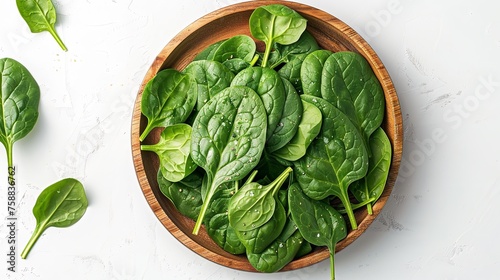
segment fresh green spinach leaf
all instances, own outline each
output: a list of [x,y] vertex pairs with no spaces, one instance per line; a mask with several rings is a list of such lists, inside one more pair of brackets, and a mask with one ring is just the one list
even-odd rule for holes
[[331,280],[335,279],[335,272],[334,261],[335,247],[338,242],[346,237],[347,233],[346,225],[342,216],[333,207],[326,203],[321,201],[313,200],[304,194],[298,184],[292,184],[289,188],[289,195],[290,211],[292,219],[298,228],[304,239],[314,245],[319,246],[326,246],[330,252],[330,260]]
[[232,227],[239,231],[247,231],[261,226],[271,219],[271,218],[275,212],[277,193],[280,188],[287,178],[292,170],[289,166],[281,175],[268,185],[264,186],[256,182],[252,182],[245,185],[233,196],[229,204],[228,209],[229,220]]
[[220,62],[209,60],[192,61],[184,70],[183,72],[192,76],[195,80],[197,84],[197,110],[198,112],[201,108],[210,98],[230,85],[234,75],[231,71]]
[[379,127],[370,137],[369,146],[371,152],[369,160],[367,175],[361,180],[354,182],[350,189],[350,190],[359,202],[372,201],[366,205],[369,214],[373,214],[372,204],[379,199],[383,192],[386,184],[390,167],[392,156],[392,147],[388,137],[382,128]]
[[275,42],[284,45],[288,45],[298,41],[300,37],[306,28],[307,20],[294,10],[284,5],[278,4],[271,4],[273,5],[261,6],[254,10],[250,17],[249,21],[250,31],[253,37],[264,42],[266,47],[262,60],[262,67],[267,67],[268,58]]
[[59,45],[65,52],[68,49],[60,38],[55,29],[55,24],[57,19],[56,12],[55,8],[51,0],[16,0],[17,7],[21,15],[28,25],[32,33],[37,33],[47,31],[50,33]]
[[300,77],[303,90],[303,94],[315,96],[320,97],[322,96],[322,78],[325,61],[332,55],[332,51],[321,49],[312,52],[306,56],[302,62],[300,70]]
[[349,120],[347,116],[329,102],[321,98],[307,95],[301,95],[303,99],[315,105],[321,110],[323,118],[323,128],[318,136],[310,146],[306,155],[294,163],[296,171],[296,179],[306,194],[313,199],[320,200],[332,195],[336,196],[340,199],[346,210],[352,229],[357,229],[357,223],[349,199],[348,189],[351,183],[364,177],[368,168],[368,153],[361,134],[354,124]]
[[174,69],[166,69],[157,73],[145,86],[141,99],[141,110],[143,114],[148,120],[147,125],[139,138],[142,142],[152,130],[157,127],[164,127],[183,122],[188,118],[196,104],[197,98],[197,84],[194,78],[187,74],[184,74]]
[[204,169],[207,174],[207,189],[197,222],[193,230],[194,235],[198,232],[211,199],[213,195],[221,184],[243,179],[258,164],[265,145],[266,133],[266,112],[260,96],[250,88],[243,86],[232,86],[225,89],[213,97],[199,112],[193,124],[191,155],[196,164]]
[[368,63],[364,57],[354,52],[343,51],[335,53],[329,56],[325,62],[323,68],[321,82],[321,96],[338,108],[359,128],[364,137],[365,143],[368,143],[370,135],[381,125],[384,116],[385,104],[385,100],[383,90],[376,76]]
[[278,150],[273,152],[273,155],[282,159],[290,161],[296,161],[305,155],[308,148],[312,141],[317,137],[321,130],[322,124],[322,113],[316,106],[302,99],[303,109],[303,113],[296,133],[292,139],[283,147]]
[[273,133],[280,122],[285,104],[286,94],[282,79],[274,69],[259,67],[248,67],[237,74],[230,85],[235,86],[246,86],[252,89],[259,94],[265,107],[267,115],[267,127],[266,131],[267,139],[271,138]]
[[0,95],[2,99],[2,103],[0,107],[0,141],[4,146],[6,150],[7,156],[8,167],[13,167],[13,144],[27,135],[33,128],[38,118],[38,108],[40,97],[40,89],[36,81],[28,70],[22,64],[15,60],[10,58],[2,58],[0,61]]
[[181,123],[166,127],[162,132],[158,143],[150,145],[141,144],[141,150],[154,152],[158,155],[160,163],[160,169],[167,180],[173,182],[177,182],[183,179],[194,171],[197,167],[190,157],[191,141],[192,128],[187,124]]
[[298,57],[302,57],[302,61],[306,55],[316,50],[320,49],[314,37],[306,30],[305,30],[300,37],[295,43],[284,45],[276,43],[274,48],[277,55],[277,58],[270,60],[271,63],[270,68],[275,68],[283,64],[291,61]]
[[49,227],[67,227],[72,225],[79,221],[86,211],[88,204],[87,198],[83,186],[78,180],[72,178],[68,178],[57,182],[44,189],[38,197],[33,209],[33,213],[36,219],[36,226],[32,236],[21,254],[21,258],[25,259],[35,243],[45,230]]

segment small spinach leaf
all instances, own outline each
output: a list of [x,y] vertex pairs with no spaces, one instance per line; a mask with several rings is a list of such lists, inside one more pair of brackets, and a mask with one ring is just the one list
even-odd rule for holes
[[17,7],[21,15],[28,25],[32,33],[37,33],[47,31],[50,33],[59,45],[64,51],[68,51],[67,50],[66,46],[60,38],[55,29],[56,18],[56,11],[54,6],[51,0],[16,0]]
[[382,128],[378,128],[370,137],[369,145],[371,153],[369,160],[368,171],[367,175],[362,180],[354,182],[350,189],[350,190],[358,201],[362,202],[371,200],[372,202],[366,205],[369,214],[373,214],[372,205],[373,203],[380,198],[384,190],[390,167],[392,156],[392,147],[389,139]]
[[268,58],[275,43],[286,45],[292,44],[298,40],[306,28],[307,20],[294,10],[280,4],[271,4],[273,5],[261,6],[254,10],[249,19],[250,31],[253,37],[264,42],[266,47],[262,60],[262,67],[267,67]]
[[32,236],[20,256],[25,259],[33,246],[38,239],[47,228],[52,226],[57,227],[67,227],[73,225],[83,216],[86,211],[88,204],[87,198],[83,186],[78,180],[71,178],[67,178],[53,184],[42,191],[37,200],[33,209],[33,213],[36,219],[36,226]]
[[183,122],[188,118],[193,109],[196,104],[197,98],[197,85],[195,80],[189,75],[185,74],[173,69],[166,69],[157,73],[146,85],[143,92],[141,102],[141,112],[147,117],[148,121],[147,125],[140,137],[140,141],[144,140],[151,130],[157,127],[164,127]]
[[321,201],[313,200],[304,194],[298,184],[292,184],[289,188],[289,199],[291,216],[298,228],[304,239],[314,245],[319,246],[326,246],[330,252],[330,260],[331,280],[335,279],[334,258],[336,243],[345,238],[347,234],[346,224],[342,216],[330,205]]
[[37,83],[31,74],[22,64],[11,58],[2,58],[0,61],[0,94],[2,102],[0,109],[0,142],[4,145],[7,155],[8,167],[13,167],[13,144],[27,135],[33,128],[38,118],[38,108],[40,97],[40,89]]
[[271,219],[271,218],[275,212],[277,193],[280,188],[287,178],[292,170],[289,166],[281,175],[268,185],[264,186],[256,182],[252,182],[245,185],[233,196],[229,204],[228,209],[229,220],[232,227],[239,231],[247,231],[261,226]]
[[258,163],[264,149],[266,136],[266,112],[263,104],[258,94],[250,88],[242,86],[232,86],[225,89],[213,97],[198,113],[193,124],[191,155],[196,164],[204,169],[207,174],[207,188],[200,214],[194,228],[193,233],[197,234],[208,206],[213,195],[221,184],[243,179]]
[[303,57],[304,59],[306,55],[314,51],[320,49],[314,37],[306,30],[302,34],[299,39],[299,40],[294,43],[288,45],[284,45],[276,43],[274,48],[277,54],[278,58],[273,59],[271,64],[270,68],[275,68],[283,63],[287,63],[293,60],[298,57]]
[[158,143],[150,145],[141,145],[141,150],[154,152],[158,155],[160,162],[160,169],[167,180],[174,182],[178,182],[193,172],[197,167],[190,157],[191,141],[192,128],[187,124],[181,123],[166,127],[162,132]]

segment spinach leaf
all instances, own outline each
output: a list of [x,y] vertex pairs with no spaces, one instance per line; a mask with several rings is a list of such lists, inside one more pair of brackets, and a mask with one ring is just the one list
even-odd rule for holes
[[268,61],[272,62],[269,68],[275,68],[279,66],[284,63],[288,63],[298,57],[302,57],[302,61],[306,55],[316,50],[320,49],[314,37],[306,30],[305,30],[300,37],[295,43],[284,45],[276,43],[274,49],[277,54],[277,58]]
[[301,65],[300,73],[300,77],[303,90],[303,94],[316,96],[321,98],[322,94],[322,77],[323,73],[324,65],[327,59],[332,55],[332,51],[320,49],[312,52],[305,57]]
[[154,152],[158,155],[160,163],[160,169],[163,175],[168,180],[172,182],[178,182],[193,172],[197,167],[190,157],[191,141],[192,128],[187,124],[181,123],[166,127],[162,132],[158,143],[150,145],[141,145],[141,150]]
[[287,80],[282,78],[285,91],[285,97],[284,106],[280,121],[266,143],[266,150],[269,152],[273,152],[283,147],[293,138],[297,131],[302,117],[303,109],[303,105],[300,97],[291,83]]
[[331,280],[335,279],[334,256],[336,243],[345,238],[347,234],[346,224],[341,214],[328,204],[321,201],[313,200],[304,194],[298,184],[292,184],[289,188],[289,200],[291,217],[296,224],[304,239],[314,245],[319,246],[326,246],[330,252],[330,260]]
[[364,136],[365,143],[368,143],[370,135],[381,125],[384,116],[385,102],[383,90],[378,80],[367,61],[359,54],[352,52],[338,52],[333,54],[325,61],[322,73],[321,86],[321,96],[330,102],[342,111],[360,130]]
[[278,150],[273,152],[273,155],[282,159],[290,161],[296,161],[305,155],[309,146],[320,132],[322,125],[322,115],[320,110],[314,105],[302,99],[303,109],[303,114],[296,133],[292,139],[283,147]]
[[231,183],[223,184],[214,194],[207,212],[204,219],[204,223],[208,234],[216,244],[226,251],[232,254],[241,254],[245,253],[246,248],[243,243],[239,238],[236,230],[229,223],[227,211],[229,201],[236,191],[238,185],[236,181]]
[[252,182],[244,185],[232,198],[229,204],[228,209],[229,220],[232,227],[239,231],[247,231],[261,226],[271,219],[271,218],[275,212],[277,193],[280,188],[287,178],[292,170],[289,166],[281,175],[268,185],[264,186],[256,182]]
[[303,99],[315,105],[321,110],[323,118],[323,127],[320,133],[310,146],[306,155],[294,163],[296,171],[296,178],[305,193],[310,197],[317,200],[323,199],[331,195],[338,197],[344,206],[348,215],[352,229],[357,229],[357,223],[349,199],[348,189],[351,183],[365,176],[368,168],[368,153],[361,134],[348,118],[338,109],[327,101],[318,97],[302,95]]
[[56,11],[54,6],[51,0],[16,0],[17,7],[21,15],[28,25],[32,33],[37,33],[47,31],[50,33],[59,45],[65,52],[68,49],[58,35],[55,29],[56,18]]
[[0,61],[0,95],[2,99],[2,103],[0,108],[0,142],[4,145],[7,155],[8,167],[13,167],[13,144],[27,135],[33,128],[38,118],[38,108],[40,97],[40,89],[37,83],[31,74],[22,64],[11,58],[2,58]]
[[194,121],[192,138],[191,155],[195,163],[206,171],[208,180],[204,202],[192,233],[197,234],[208,206],[213,195],[222,183],[240,180],[250,173],[257,164],[264,149],[266,136],[266,112],[263,104],[258,94],[250,88],[242,86],[231,86],[218,93],[203,106]]
[[298,41],[300,37],[306,28],[307,20],[294,10],[280,4],[271,4],[273,5],[261,6],[254,10],[250,17],[249,21],[250,31],[253,37],[264,42],[266,47],[262,60],[262,67],[267,67],[268,58],[275,42],[284,45],[288,45]]
[[164,127],[183,122],[187,119],[196,104],[197,96],[197,82],[189,75],[185,74],[173,69],[166,69],[157,73],[155,77],[150,80],[146,85],[143,91],[141,102],[141,112],[147,117],[148,121],[147,125],[140,137],[140,141],[143,141],[150,132],[152,130],[157,127]]
[[273,214],[271,218],[261,226],[252,229],[247,231],[237,231],[237,235],[240,240],[245,247],[247,253],[261,253],[279,236],[283,229],[287,220],[286,212],[284,207],[280,201],[277,201],[275,209]]
[[285,227],[278,238],[261,253],[257,253],[247,252],[247,256],[250,263],[255,269],[261,272],[270,273],[278,271],[291,261],[294,259],[304,242],[304,239],[294,223],[288,218]]
[[196,56],[195,60],[208,60],[220,62],[225,65],[228,69],[234,73],[237,73],[245,68],[249,67],[253,62],[256,51],[256,45],[253,39],[246,35],[237,35],[230,38],[212,44]]
[[379,199],[383,192],[388,177],[392,156],[392,147],[389,139],[382,128],[378,128],[370,137],[369,146],[371,153],[369,160],[368,171],[367,175],[361,180],[354,182],[350,188],[350,190],[358,201],[362,202],[369,201],[373,201],[367,204],[367,209],[369,214],[373,214],[372,203]]
[[259,94],[265,107],[267,115],[267,131],[266,129],[267,140],[270,138],[278,125],[281,119],[285,103],[286,94],[282,79],[275,70],[269,68],[257,67],[249,67],[236,74],[231,84],[233,86],[237,85],[242,86],[246,86],[252,89]]
[[157,180],[161,193],[167,197],[181,214],[190,218],[196,220],[202,204],[201,188],[203,176],[195,171],[179,182],[172,182],[167,180],[160,169],[157,175]]
[[183,72],[193,77],[197,85],[197,111],[199,111],[204,104],[213,96],[224,89],[229,86],[234,76],[232,72],[220,62],[208,60],[192,61],[184,70]]
[[36,226],[33,234],[21,254],[21,258],[25,259],[35,243],[45,230],[47,228],[52,226],[57,227],[67,227],[76,223],[84,214],[87,208],[88,202],[83,186],[78,180],[71,178],[67,178],[55,183],[43,190],[37,199],[33,209],[33,213],[36,219]]

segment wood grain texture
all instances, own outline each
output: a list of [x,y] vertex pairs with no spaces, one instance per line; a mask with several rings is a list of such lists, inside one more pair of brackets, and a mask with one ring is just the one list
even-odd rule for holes
[[[199,52],[212,43],[240,34],[250,35],[248,21],[250,14],[259,6],[278,3],[283,4],[297,11],[308,20],[308,30],[316,39],[321,47],[333,51],[347,50],[357,52],[364,56],[368,61],[383,87],[386,103],[385,119],[382,126],[388,135],[393,148],[393,155],[389,177],[384,192],[373,208],[374,214],[369,216],[364,208],[355,212],[359,229],[349,232],[347,237],[337,245],[336,251],[340,251],[356,240],[369,226],[381,211],[390,196],[397,177],[402,154],[403,132],[401,112],[395,88],[386,69],[377,55],[362,37],[347,25],[332,15],[310,6],[289,1],[250,1],[229,6],[213,12],[199,19],[184,29],[168,43],[155,59],[142,82],[134,107],[131,130],[133,160],[139,184],[149,205],[162,224],[167,228],[170,233],[188,248],[205,258],[221,265],[245,271],[255,271],[244,256],[235,256],[224,251],[211,240],[203,227],[197,237],[191,233],[195,222],[179,214],[171,203],[161,194],[156,179],[158,160],[154,153],[141,152],[140,147],[139,136],[146,124],[146,118],[141,114],[140,107],[143,87],[161,69],[170,68],[183,69]],[[327,249],[320,247],[307,255],[288,264],[283,270],[298,269],[328,259],[329,255]],[[144,143],[154,143],[158,140],[160,131],[155,130],[145,139]]]

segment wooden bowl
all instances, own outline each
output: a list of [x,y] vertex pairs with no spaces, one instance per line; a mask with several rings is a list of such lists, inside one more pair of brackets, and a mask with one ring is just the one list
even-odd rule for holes
[[[250,1],[226,7],[206,15],[188,26],[172,39],[158,55],[144,78],[135,103],[131,131],[133,159],[139,183],[147,201],[158,218],[171,234],[187,247],[203,257],[216,263],[232,268],[247,271],[256,271],[244,256],[237,256],[225,252],[210,239],[203,227],[198,235],[192,235],[194,221],[179,214],[167,198],[160,192],[156,179],[158,167],[158,160],[155,154],[150,152],[141,152],[140,147],[139,136],[148,121],[140,112],[142,91],[146,83],[161,69],[170,68],[182,69],[203,49],[214,42],[240,34],[250,35],[248,24],[249,17],[255,8],[264,5],[280,3],[292,8],[308,20],[307,29],[316,39],[321,47],[333,51],[347,50],[357,52],[365,57],[373,69],[383,88],[386,102],[386,111],[383,126],[390,139],[393,149],[392,163],[385,191],[379,200],[373,205],[374,214],[369,216],[365,210],[357,210],[355,213],[359,228],[349,232],[347,237],[337,245],[336,250],[340,251],[359,237],[375,219],[386,203],[393,188],[399,169],[402,152],[403,133],[401,112],[395,88],[383,64],[365,40],[346,24],[328,13],[306,5],[288,1]],[[328,258],[329,254],[326,248],[317,248],[309,254],[288,264],[282,270],[293,270],[317,263]],[[159,137],[160,130],[155,130],[146,138],[145,143],[155,143]]]

